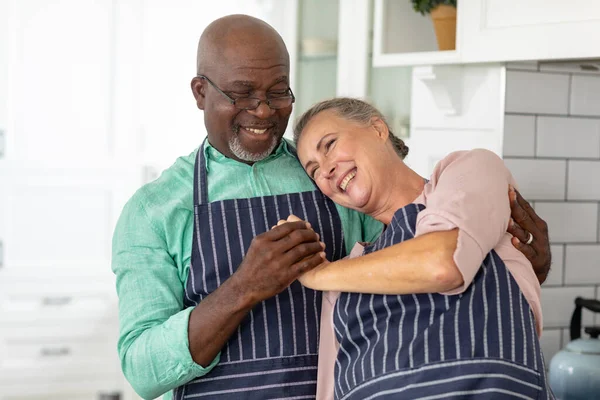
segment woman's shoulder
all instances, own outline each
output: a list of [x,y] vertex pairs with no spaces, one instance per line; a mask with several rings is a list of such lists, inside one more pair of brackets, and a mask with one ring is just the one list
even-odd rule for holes
[[[509,172],[501,157],[495,153],[489,150],[481,148],[456,151],[448,154],[437,163],[430,177],[430,181],[435,184],[442,176],[445,171],[445,177],[452,176],[458,178],[463,178],[467,176],[476,175],[480,177],[488,175],[492,176],[499,171]],[[454,173],[448,175],[449,170]]]
[[443,158],[436,164],[436,168],[440,167],[445,168],[450,166],[459,164],[480,165],[496,165],[500,164],[504,165],[500,156],[490,150],[481,148],[475,148],[477,149],[455,151],[450,153]]

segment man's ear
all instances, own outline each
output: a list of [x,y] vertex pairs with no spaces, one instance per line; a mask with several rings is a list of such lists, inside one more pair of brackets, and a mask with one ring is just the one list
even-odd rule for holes
[[371,123],[373,127],[376,131],[378,136],[379,137],[385,141],[387,141],[387,140],[389,136],[389,129],[386,123],[379,117],[372,117],[371,119]]
[[196,100],[197,106],[200,110],[204,110],[205,102],[205,80],[198,77],[194,77],[191,82],[191,87],[194,97]]

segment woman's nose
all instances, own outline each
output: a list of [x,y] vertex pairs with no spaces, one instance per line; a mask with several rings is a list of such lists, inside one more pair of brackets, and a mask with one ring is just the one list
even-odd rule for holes
[[324,165],[323,169],[324,177],[328,179],[329,178],[330,178],[334,175],[336,167],[336,165],[331,163],[326,164],[328,165]]

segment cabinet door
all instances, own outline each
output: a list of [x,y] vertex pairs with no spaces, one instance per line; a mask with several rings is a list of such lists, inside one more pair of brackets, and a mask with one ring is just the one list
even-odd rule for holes
[[59,2],[49,2],[42,0],[30,0],[26,1],[8,0],[5,6],[9,8],[9,43],[8,66],[10,78],[8,97],[7,158],[24,160],[80,160],[103,159],[112,155],[114,142],[111,111],[112,89],[111,81],[114,62],[112,55],[113,41],[112,33],[114,5],[108,1],[78,0],[67,0]]
[[99,268],[109,273],[112,232],[122,206],[137,185],[135,180],[140,177],[134,168],[98,166],[94,167],[78,164],[59,166],[46,164],[42,165],[12,161],[1,161],[0,166],[0,238],[2,242],[3,269],[22,268],[30,269],[47,268]]
[[597,44],[597,39],[600,35],[600,2],[585,0],[560,1],[548,0],[460,0],[459,17],[459,32],[463,62],[507,61],[520,60],[540,60],[566,58],[587,58],[600,56],[600,49]]

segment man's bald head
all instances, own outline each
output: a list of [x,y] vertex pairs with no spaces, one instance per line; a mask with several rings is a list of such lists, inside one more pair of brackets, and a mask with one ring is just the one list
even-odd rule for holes
[[277,31],[264,21],[247,15],[229,15],[216,20],[209,24],[200,37],[197,55],[197,74],[209,74],[215,68],[236,67],[236,62],[246,64],[264,56],[278,58],[289,67],[289,55],[283,40]]

